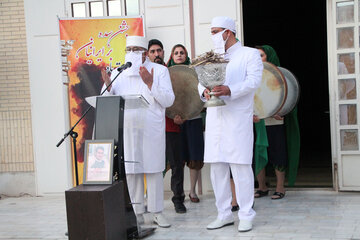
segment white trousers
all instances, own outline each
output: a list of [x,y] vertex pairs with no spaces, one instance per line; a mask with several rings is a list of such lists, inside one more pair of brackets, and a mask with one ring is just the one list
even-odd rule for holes
[[216,205],[218,212],[218,219],[223,220],[229,220],[233,218],[231,210],[231,204],[232,196],[230,182],[230,167],[232,174],[235,185],[235,190],[236,194],[237,202],[239,206],[238,216],[240,220],[247,220],[252,221],[256,214],[252,207],[254,199],[254,177],[251,165],[247,164],[211,163],[211,179],[214,192],[216,200]]
[[[147,208],[148,212],[157,213],[163,211],[164,207],[164,188],[162,171],[158,173],[146,173],[147,193]],[[141,214],[145,212],[144,201],[144,173],[138,174],[128,174],[126,175],[129,192],[130,198],[133,204],[133,208],[136,214]]]

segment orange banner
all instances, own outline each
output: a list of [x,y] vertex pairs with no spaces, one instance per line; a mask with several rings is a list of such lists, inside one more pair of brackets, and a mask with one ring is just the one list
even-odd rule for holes
[[[74,125],[88,108],[89,104],[85,100],[86,97],[99,95],[103,85],[103,81],[101,75],[101,69],[106,68],[108,72],[120,66],[124,63],[125,55],[125,45],[127,36],[144,36],[143,18],[139,17],[137,18],[115,18],[103,19],[59,20],[61,47],[62,67],[64,82],[68,86],[69,106],[70,126]],[[92,108],[73,130],[78,133],[76,148],[77,155],[79,184],[81,184],[83,179],[84,145],[85,140],[92,139],[95,113]],[[74,157],[72,153],[72,162],[74,167]],[[74,180],[75,178],[75,169],[73,166],[74,172]]]

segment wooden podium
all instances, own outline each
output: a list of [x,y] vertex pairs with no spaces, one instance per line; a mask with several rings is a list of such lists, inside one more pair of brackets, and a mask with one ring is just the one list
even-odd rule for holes
[[110,240],[131,239],[137,235],[137,224],[135,215],[128,196],[126,184],[122,181],[118,181],[111,185],[80,185],[67,191],[66,192],[66,202],[68,229],[69,239],[80,240]]
[[[80,185],[65,192],[69,240],[114,240],[140,238],[144,235],[139,229],[136,217],[130,199],[127,185],[124,165],[123,142],[123,128],[125,100],[122,96],[105,96],[96,98],[95,135],[95,139],[114,139],[116,148],[114,151],[114,172],[118,177],[117,181],[110,185]],[[136,98],[131,98],[133,105],[136,109]]]

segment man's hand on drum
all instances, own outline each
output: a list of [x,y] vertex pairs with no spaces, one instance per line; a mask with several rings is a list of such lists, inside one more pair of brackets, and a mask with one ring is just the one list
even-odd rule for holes
[[257,115],[253,115],[253,121],[254,123],[258,123],[260,120],[260,119]]
[[283,120],[284,118],[278,115],[274,115],[273,118],[275,118],[277,120]]
[[174,119],[173,119],[175,124],[180,125],[184,123],[186,121],[182,119],[180,115],[175,115]]
[[219,97],[220,96],[230,96],[231,94],[230,88],[228,86],[224,85],[219,85],[221,86],[216,86],[212,89],[212,93],[213,92],[215,96]]

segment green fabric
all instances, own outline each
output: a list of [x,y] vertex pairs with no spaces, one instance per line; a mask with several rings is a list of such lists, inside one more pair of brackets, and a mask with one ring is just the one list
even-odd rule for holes
[[300,131],[297,116],[297,107],[295,107],[292,111],[285,116],[284,121],[285,126],[286,130],[287,145],[288,155],[288,167],[286,173],[287,173],[288,181],[288,185],[290,186],[294,186],[296,179],[299,161],[300,155]]
[[[293,110],[284,117],[284,122],[286,130],[287,147],[288,159],[288,166],[286,170],[288,181],[288,186],[294,186],[296,179],[298,166],[299,162],[300,148],[300,133],[299,126],[297,118],[297,106]],[[255,172],[256,177],[262,169],[267,165],[268,161],[267,149],[268,145],[268,141],[266,133],[266,128],[264,120],[259,121],[261,122],[255,123],[256,139],[254,150]],[[280,62],[278,57],[275,51],[271,46],[267,45],[263,45],[262,47],[265,52],[267,56],[267,61],[277,66],[280,66]]]
[[[174,65],[177,65],[174,61],[172,57],[171,56],[169,63],[168,61],[167,67],[170,67]],[[181,63],[185,65],[190,65],[191,64],[190,59],[189,57],[186,57],[186,59],[184,63]]]
[[266,54],[267,60],[267,62],[269,62],[275,65],[276,66],[280,66],[280,62],[278,57],[275,51],[271,46],[267,45],[264,45],[262,46]]
[[255,126],[256,138],[254,155],[255,163],[255,175],[257,176],[262,169],[267,165],[268,161],[268,157],[267,152],[268,142],[265,124],[264,119],[261,119],[259,122],[254,124]]

